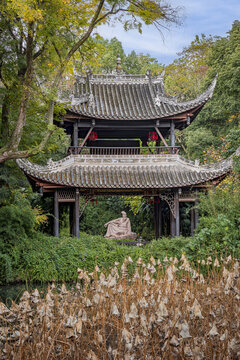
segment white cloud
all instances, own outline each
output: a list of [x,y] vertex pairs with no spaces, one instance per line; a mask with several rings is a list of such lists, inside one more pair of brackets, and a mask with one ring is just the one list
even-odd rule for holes
[[183,26],[176,28],[172,28],[168,31],[163,28],[163,37],[152,25],[151,27],[143,26],[143,35],[139,34],[135,29],[127,32],[124,31],[122,25],[118,23],[113,27],[105,25],[98,28],[98,32],[105,38],[110,39],[115,36],[121,41],[126,52],[133,50],[138,52],[149,53],[163,62],[163,58],[166,63],[171,62],[176,57],[176,53],[181,51],[184,47],[189,45],[196,35],[200,33],[224,36],[226,32],[230,30],[232,24],[235,19],[240,18],[240,0],[171,0],[170,3],[174,6],[180,6],[184,8],[185,20]]

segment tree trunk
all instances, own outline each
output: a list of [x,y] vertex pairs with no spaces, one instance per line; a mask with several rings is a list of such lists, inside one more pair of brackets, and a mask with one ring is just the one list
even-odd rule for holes
[[9,135],[9,106],[10,108],[9,99],[9,94],[7,93],[4,97],[3,101],[2,110],[2,121],[0,133],[0,145],[3,146],[7,143]]
[[31,23],[29,27],[28,32],[26,52],[26,62],[27,64],[25,77],[23,85],[23,90],[20,104],[20,108],[17,123],[11,138],[8,148],[11,151],[17,151],[21,139],[24,126],[25,126],[26,118],[27,107],[31,91],[32,78],[33,68],[33,50],[34,46],[33,39],[33,23]]

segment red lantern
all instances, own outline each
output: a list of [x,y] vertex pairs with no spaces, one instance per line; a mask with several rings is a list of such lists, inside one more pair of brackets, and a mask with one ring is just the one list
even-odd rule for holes
[[148,140],[158,140],[158,134],[155,132],[149,132],[148,136]]
[[98,134],[96,132],[92,131],[89,136],[88,138],[90,138],[88,139],[95,141],[93,140],[97,140],[98,136]]

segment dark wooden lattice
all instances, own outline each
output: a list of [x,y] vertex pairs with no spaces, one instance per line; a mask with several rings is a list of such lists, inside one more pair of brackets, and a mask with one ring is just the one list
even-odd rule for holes
[[67,189],[65,190],[59,190],[58,193],[58,201],[61,202],[75,202],[75,189]]

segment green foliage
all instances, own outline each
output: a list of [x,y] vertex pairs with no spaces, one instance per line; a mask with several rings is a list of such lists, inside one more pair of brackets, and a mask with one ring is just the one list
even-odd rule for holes
[[[240,80],[240,21],[235,21],[227,37],[221,38],[212,46],[208,63],[210,67],[208,74],[207,81],[209,83],[217,73],[218,75],[217,85],[212,100],[206,107],[200,117],[206,119],[210,118],[215,120],[216,125],[225,126],[226,122],[232,115],[239,114],[240,110],[239,102],[240,92],[239,88]],[[236,125],[238,119],[236,118],[231,124],[231,126]],[[218,130],[216,126],[216,131]]]
[[36,220],[34,211],[28,204],[24,204],[20,207],[19,205],[15,204],[10,204],[0,208],[0,237],[7,245],[12,244],[19,238],[20,239],[25,236],[30,235],[33,229]]
[[30,238],[24,238],[15,244],[9,256],[2,255],[4,262],[1,263],[0,272],[6,274],[1,278],[3,282],[8,282],[13,280],[28,281],[39,281],[43,282],[56,280],[57,281],[68,281],[77,279],[77,268],[87,269],[92,272],[97,263],[101,270],[106,270],[113,266],[115,262],[122,263],[125,258],[129,256],[135,261],[141,256],[144,261],[148,262],[151,256],[162,259],[166,256],[181,256],[181,248],[190,240],[186,238],[170,239],[164,238],[160,240],[156,240],[142,248],[123,245],[119,245],[116,241],[107,239],[101,236],[92,236],[85,233],[80,233],[80,240],[73,237],[65,237],[59,238],[49,237],[40,233],[36,233]]
[[[122,44],[119,40],[115,37],[110,40],[106,40],[100,37],[97,37],[94,42],[95,42],[95,50],[98,54],[98,64],[91,64],[93,70],[99,73],[115,71],[116,67],[116,59],[118,54],[120,53],[122,70],[129,74],[145,74],[148,69],[152,70],[153,75],[157,75],[161,73],[163,69],[163,65],[158,62],[158,60],[152,57],[148,54],[144,54],[142,53],[138,54],[134,51],[127,55],[124,51]],[[82,62],[80,65],[83,66]]]
[[107,232],[104,224],[113,219],[121,217],[121,211],[125,211],[131,222],[132,231],[142,236],[146,240],[150,240],[154,238],[153,221],[153,206],[146,206],[146,202],[139,202],[140,211],[136,213],[130,202],[128,197],[111,196],[113,197],[99,197],[91,202],[89,202],[83,213],[83,214],[80,220],[80,230],[92,235],[103,235]]
[[[31,236],[36,222],[36,213],[32,208],[29,202],[22,193],[16,192],[13,196],[13,203],[0,207],[0,236],[2,244],[5,248],[10,246],[14,244],[19,239],[23,238],[27,236]],[[1,248],[0,246],[0,250],[4,250]]]
[[182,237],[168,238],[164,237],[159,240],[154,240],[144,249],[144,253],[145,257],[151,255],[156,259],[160,259],[162,260],[165,256],[170,257],[175,257],[179,258],[180,257],[183,250],[187,245],[191,239],[191,238],[186,237]]
[[4,283],[8,283],[15,279],[14,278],[12,267],[12,261],[11,257],[7,254],[3,253],[0,252],[0,284]]
[[[103,235],[106,233],[106,229],[103,225],[112,219],[121,217],[121,211],[128,211],[121,197],[115,196],[111,197],[99,197],[95,200],[88,202],[80,221],[80,229],[85,232],[87,232],[92,235]],[[84,204],[81,205],[84,206]]]
[[195,129],[188,128],[190,129],[186,129],[185,136],[185,142],[187,149],[187,155],[192,159],[203,159],[203,151],[212,145],[216,145],[218,142],[217,138],[215,137],[210,129],[203,127],[199,127]]
[[[140,255],[144,262],[148,263],[151,256],[162,261],[166,257],[175,257],[180,258],[182,252],[186,253],[187,257],[194,261],[199,258],[206,258],[210,254],[215,255],[225,253],[237,254],[237,243],[231,247],[227,246],[233,242],[227,240],[228,244],[223,247],[216,245],[221,241],[221,230],[225,227],[229,226],[229,222],[223,222],[220,226],[220,231],[214,233],[213,226],[211,222],[210,238],[208,231],[201,232],[194,238],[163,238],[159,240],[154,240],[143,247],[120,245],[117,241],[106,239],[101,236],[94,236],[80,232],[80,239],[73,237],[63,237],[59,238],[51,237],[35,232],[33,236],[28,238],[23,238],[12,247],[11,254],[0,254],[1,261],[0,265],[1,283],[8,283],[14,281],[24,281],[31,282],[38,281],[43,282],[60,281],[71,281],[77,279],[77,268],[85,269],[92,271],[97,264],[101,270],[107,270],[111,267],[113,267],[115,262],[122,264],[123,260],[129,256],[136,262]],[[213,234],[214,236],[214,241],[211,240]],[[131,271],[135,270],[132,266]],[[218,235],[218,241],[215,240]]]
[[232,191],[229,191],[229,188],[218,188],[214,191],[209,191],[207,195],[202,197],[199,206],[199,210],[201,211],[201,215],[199,226],[196,234],[187,247],[187,252],[193,257],[201,256],[204,257],[215,254],[227,254],[231,253],[239,257],[240,245],[239,241],[240,237],[240,187],[233,186]]
[[195,97],[201,93],[202,89],[203,82],[206,76],[207,71],[209,67],[207,63],[208,56],[212,45],[215,39],[211,36],[207,36],[202,33],[199,38],[198,34],[188,47],[184,48],[182,52],[178,54],[179,58],[177,59],[171,64],[166,67],[166,77],[165,82],[166,88],[170,94],[179,96],[181,100],[187,100]]

